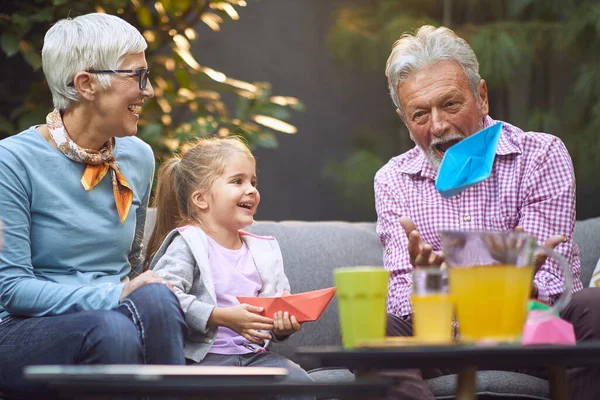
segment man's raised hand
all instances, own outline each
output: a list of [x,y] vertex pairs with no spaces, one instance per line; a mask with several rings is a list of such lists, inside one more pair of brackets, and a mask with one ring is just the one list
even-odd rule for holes
[[410,258],[410,262],[413,267],[421,266],[440,265],[444,262],[444,257],[443,253],[434,252],[431,246],[423,241],[413,221],[407,217],[400,217],[400,223],[406,233],[408,240],[408,250]]

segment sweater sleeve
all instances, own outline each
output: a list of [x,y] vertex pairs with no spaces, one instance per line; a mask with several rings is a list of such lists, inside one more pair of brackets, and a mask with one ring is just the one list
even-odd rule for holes
[[29,316],[40,316],[57,315],[84,310],[115,309],[118,305],[120,296],[124,285],[108,283],[76,286],[56,283],[37,279],[32,265],[31,242],[31,192],[30,181],[21,162],[9,151],[0,145],[0,218],[4,224],[4,247],[0,253],[0,305],[7,313]]
[[136,220],[135,235],[130,252],[129,251],[128,260],[131,267],[130,278],[132,279],[142,273],[144,257],[144,251],[143,242],[145,231],[147,211],[154,174],[154,157],[152,152],[150,150],[150,157],[152,161],[151,166],[152,171],[149,177],[146,191],[141,201],[140,207],[136,210]]
[[198,297],[190,293],[194,282],[200,282],[200,273],[191,250],[187,245],[184,238],[178,235],[174,238],[158,261],[154,261],[152,269],[155,273],[171,282],[174,286],[175,293],[179,301],[185,316],[188,326],[197,333],[208,334],[208,320],[215,306],[215,305],[200,301]]
[[274,247],[274,251],[276,255],[276,272],[278,281],[276,286],[282,288],[281,292],[286,290],[291,292],[291,289],[289,281],[285,273],[284,267],[283,258],[278,242],[275,240],[273,244]]

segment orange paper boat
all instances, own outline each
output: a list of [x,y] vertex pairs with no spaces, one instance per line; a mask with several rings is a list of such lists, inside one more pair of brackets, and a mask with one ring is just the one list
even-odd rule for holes
[[261,315],[272,318],[274,313],[279,311],[288,312],[290,316],[295,316],[298,322],[303,323],[317,320],[333,297],[335,293],[335,287],[278,297],[237,297],[240,303],[244,303],[256,306],[263,307],[264,309]]

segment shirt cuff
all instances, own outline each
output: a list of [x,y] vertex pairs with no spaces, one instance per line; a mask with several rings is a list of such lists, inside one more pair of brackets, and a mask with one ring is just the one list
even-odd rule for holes
[[126,283],[127,282],[123,283],[122,283],[115,285],[111,292],[110,297],[111,295],[111,309],[115,309],[119,306],[120,302],[120,298],[124,287]]

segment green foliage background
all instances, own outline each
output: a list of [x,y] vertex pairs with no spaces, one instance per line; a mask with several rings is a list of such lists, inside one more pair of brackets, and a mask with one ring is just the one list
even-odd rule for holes
[[151,78],[156,96],[143,108],[138,135],[152,146],[158,158],[179,151],[186,142],[196,137],[214,134],[222,135],[237,134],[245,137],[251,147],[275,148],[278,144],[277,132],[296,133],[296,128],[285,122],[293,111],[302,111],[305,107],[297,98],[286,96],[274,96],[267,82],[250,83],[234,79],[197,61],[191,50],[191,45],[198,34],[194,28],[201,21],[217,32],[227,20],[239,19],[238,10],[247,3],[243,0],[102,0],[93,2],[74,0],[3,0],[0,15],[0,47],[2,51],[0,62],[11,69],[12,73],[0,75],[0,96],[3,100],[0,118],[0,135],[12,135],[32,125],[42,123],[52,107],[51,96],[43,77],[40,54],[45,33],[53,23],[62,18],[73,17],[91,12],[103,12],[118,15],[138,28],[144,35],[149,44],[146,55],[151,71]]
[[[334,56],[341,64],[370,71],[384,72],[385,63],[393,45],[402,33],[413,31],[424,24],[447,25],[469,42],[479,59],[481,76],[488,84],[493,118],[505,120],[527,130],[548,132],[561,137],[566,144],[572,156],[579,185],[600,186],[597,182],[600,160],[600,142],[597,137],[600,130],[600,2],[592,0],[369,0],[357,6],[340,8],[329,34],[329,46]],[[324,176],[337,187],[343,202],[374,215],[373,186],[373,173],[391,157],[399,153],[398,146],[392,145],[389,133],[357,131],[354,149],[343,162],[332,162],[324,171]],[[401,133],[400,153],[414,145],[408,140],[408,134],[404,128]],[[370,143],[380,142],[378,146],[364,145],[366,137]],[[355,200],[360,192],[360,204]]]

